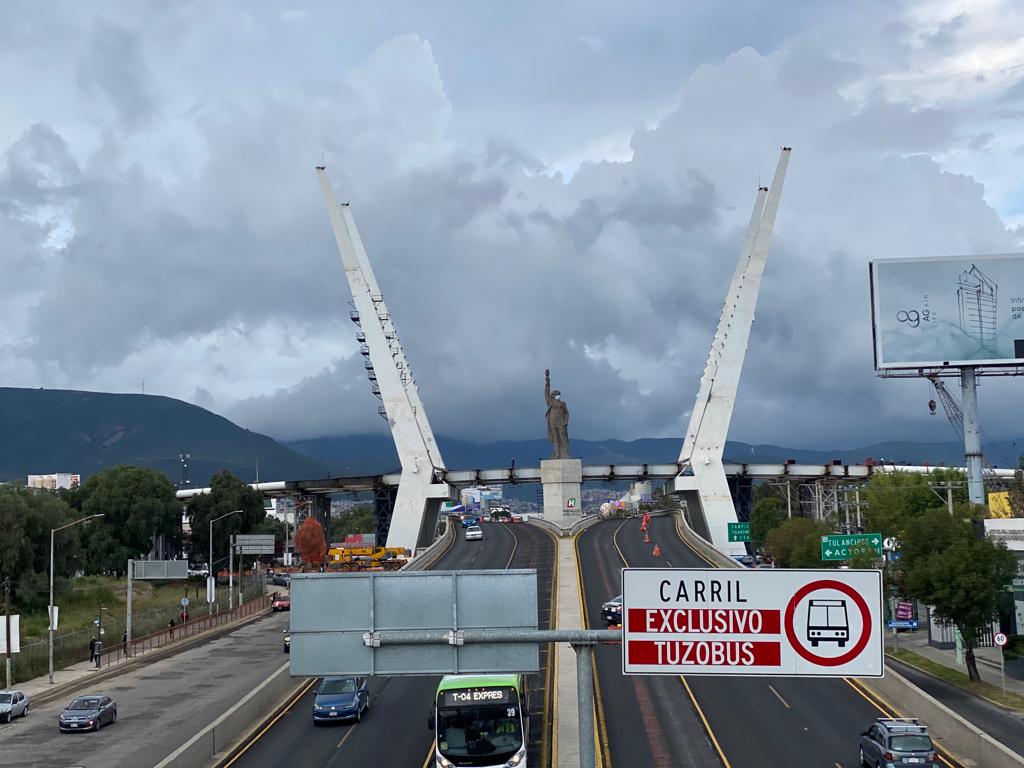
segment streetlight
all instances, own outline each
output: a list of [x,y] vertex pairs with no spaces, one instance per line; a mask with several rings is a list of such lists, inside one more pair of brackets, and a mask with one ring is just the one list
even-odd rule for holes
[[[209,520],[209,543],[208,578],[214,580],[212,581],[214,592],[216,582],[214,572],[212,567],[213,557],[213,550],[212,535],[213,523],[219,520],[241,512],[242,510],[238,509]],[[213,602],[209,596],[210,590],[208,586],[208,598],[209,614],[212,615],[212,608]]]
[[104,513],[98,513],[81,518],[59,527],[51,529],[49,588],[49,620],[48,643],[48,663],[49,683],[53,684],[53,673],[54,669],[53,662],[54,620],[54,604],[53,599],[54,577],[54,543],[55,533],[59,531],[94,518],[104,517]]

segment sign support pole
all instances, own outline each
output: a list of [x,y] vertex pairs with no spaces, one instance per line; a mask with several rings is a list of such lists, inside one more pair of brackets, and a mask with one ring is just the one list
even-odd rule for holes
[[6,578],[4,583],[5,617],[6,646],[5,663],[6,682],[5,684],[8,689],[12,687],[12,661],[11,650],[12,646],[11,633],[11,624],[9,604],[10,584],[10,579]]
[[572,644],[577,658],[577,695],[580,768],[596,768],[594,719],[593,644]]
[[[234,596],[233,585],[233,557],[235,546],[235,537],[233,533],[230,537],[229,546],[229,610],[233,609]],[[240,574],[240,581],[241,579],[241,572]]]
[[965,459],[967,467],[969,498],[972,504],[985,504],[982,468],[983,459],[979,421],[976,382],[976,368],[972,366],[965,366],[960,369],[962,398]]
[[128,654],[128,650],[131,646],[132,636],[132,620],[133,590],[134,560],[129,558],[127,569],[127,595],[126,634],[127,640],[124,650],[126,656]]

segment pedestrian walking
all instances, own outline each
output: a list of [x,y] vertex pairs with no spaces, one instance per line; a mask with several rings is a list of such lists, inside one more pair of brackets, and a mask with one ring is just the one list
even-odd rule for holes
[[123,650],[123,654],[126,658],[128,655],[128,638],[127,631],[125,631],[122,638]]
[[92,663],[96,661],[97,653],[97,648],[98,640],[95,638],[91,638],[89,644],[89,662]]
[[173,618],[169,622],[169,637],[173,642],[174,636],[174,632],[175,622]]

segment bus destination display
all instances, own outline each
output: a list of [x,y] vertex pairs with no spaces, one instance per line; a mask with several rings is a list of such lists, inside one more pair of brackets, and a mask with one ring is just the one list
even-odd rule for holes
[[445,708],[469,705],[490,704],[506,704],[513,703],[512,690],[508,688],[474,688],[476,689],[448,690],[442,692],[441,706]]

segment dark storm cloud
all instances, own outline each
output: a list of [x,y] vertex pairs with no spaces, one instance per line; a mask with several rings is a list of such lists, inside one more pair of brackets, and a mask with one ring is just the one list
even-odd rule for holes
[[87,54],[80,66],[79,77],[83,86],[92,93],[97,92],[106,98],[115,109],[120,123],[128,130],[135,130],[146,124],[155,115],[154,82],[140,47],[139,37],[135,32],[98,18],[94,26]]

